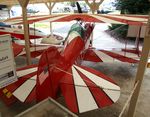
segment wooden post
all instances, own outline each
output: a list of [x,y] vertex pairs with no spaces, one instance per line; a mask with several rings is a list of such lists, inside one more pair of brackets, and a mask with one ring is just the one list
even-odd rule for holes
[[[49,10],[49,15],[51,15],[53,7],[54,7],[55,3],[54,1],[53,4],[50,2],[48,3],[50,4],[46,3],[45,4]],[[52,22],[50,22],[50,34],[52,35],[53,34],[52,27]]]
[[137,82],[139,82],[136,89],[135,90],[133,94],[130,102],[129,109],[127,115],[127,117],[133,117],[134,115],[137,102],[139,95],[140,90],[144,75],[147,64],[147,61],[149,56],[150,46],[149,47],[150,43],[150,15],[149,13],[149,18],[147,26],[146,35],[145,33],[144,43],[142,51],[141,57],[138,68],[136,76],[135,84]]
[[30,65],[31,63],[30,47],[29,36],[29,27],[27,19],[27,12],[26,8],[29,2],[29,0],[18,0],[22,8],[23,21],[24,31],[25,46],[26,53],[27,57],[26,55],[27,59],[27,64]]
[[138,53],[138,57],[140,53],[139,54],[139,49],[140,39],[140,35],[142,26],[140,25],[136,39],[135,44],[136,50]]
[[98,10],[100,5],[101,5],[104,0],[100,0],[99,2],[96,2],[96,0],[93,0],[92,4],[91,2],[90,4],[88,0],[85,0],[85,1],[90,8],[92,12],[93,15],[97,9]]
[[[92,4],[91,2],[90,4],[88,0],[85,0],[85,1],[90,8],[92,12],[93,15],[97,9],[98,10],[100,5],[101,5],[104,0],[100,0],[99,2],[96,2],[96,0],[93,0]],[[90,41],[91,39],[91,46],[93,46],[93,42],[94,32],[92,32],[91,37]]]
[[7,6],[8,10],[9,19],[10,17],[11,19],[11,14],[10,13],[12,6]]

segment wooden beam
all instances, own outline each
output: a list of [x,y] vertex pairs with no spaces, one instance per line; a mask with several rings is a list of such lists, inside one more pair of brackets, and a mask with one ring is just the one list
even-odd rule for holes
[[138,82],[139,82],[137,88],[136,87],[135,91],[132,96],[130,103],[129,108],[127,115],[127,117],[134,117],[135,110],[136,108],[137,102],[139,95],[140,90],[144,75],[146,67],[147,67],[147,63],[149,55],[150,49],[150,15],[149,13],[149,18],[148,22],[145,36],[144,41],[144,43],[141,56],[137,72],[136,77],[135,83]]
[[45,3],[46,6],[49,10],[49,6],[48,3]]
[[46,6],[49,10],[50,15],[53,8],[56,3],[57,2],[53,2],[53,5],[51,1],[50,3],[49,1],[49,5],[48,2],[44,4],[46,5]]
[[30,47],[29,34],[29,27],[27,19],[27,9],[26,9],[29,2],[29,0],[18,0],[22,8],[23,21],[24,31],[25,46],[26,53],[27,57],[26,55],[27,59],[27,64],[30,65],[31,63]]
[[10,13],[12,6],[11,5],[7,5],[9,18],[11,18],[11,14]]
[[18,0],[18,1],[21,6],[26,8],[29,2],[29,0]]
[[140,41],[140,37],[142,26],[139,26],[138,35],[137,33],[135,44],[136,51],[138,52],[138,56],[140,56],[139,47]]
[[[50,1],[51,2],[69,2],[70,0],[33,0],[29,0],[29,4],[40,3],[46,3]],[[0,4],[7,5],[18,5],[19,4],[18,0],[0,0]],[[72,0],[70,1],[78,1],[76,0]],[[21,0],[23,1],[25,0]]]
[[94,14],[96,10],[98,10],[100,5],[101,5],[104,0],[100,0],[99,2],[96,2],[96,0],[92,0],[94,1],[90,3],[89,0],[85,0],[85,1],[90,8],[93,14]]

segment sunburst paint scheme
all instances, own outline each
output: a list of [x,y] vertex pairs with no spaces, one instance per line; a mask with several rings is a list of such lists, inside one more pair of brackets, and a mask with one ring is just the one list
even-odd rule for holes
[[44,51],[39,61],[39,65],[33,65],[17,70],[18,81],[2,89],[1,90],[1,98],[8,104],[10,104],[17,100],[18,100],[24,103],[28,103],[34,100],[38,102],[46,98],[51,97],[55,99],[58,97],[58,92],[61,91],[68,107],[72,112],[79,113],[85,112],[96,109],[111,105],[117,101],[120,95],[120,87],[110,78],[99,71],[89,68],[85,66],[81,66],[78,61],[82,58],[80,56],[84,51],[86,46],[90,44],[88,40],[93,29],[95,25],[91,24],[86,24],[85,31],[83,38],[81,38],[81,33],[73,31],[69,34],[65,47],[65,48],[60,51],[55,47],[51,47]]
[[[48,15],[30,16],[28,18],[28,23],[31,24],[35,22],[45,21],[54,22],[68,22],[73,20],[80,19],[86,22],[94,22],[105,23],[120,24],[137,25],[141,25],[139,26],[145,25],[148,20],[148,15],[124,15],[100,14],[93,15],[91,14],[61,14],[57,15]],[[17,17],[15,18],[11,18],[4,21],[6,23],[10,24],[19,25],[23,23],[22,17]],[[115,58],[115,60],[112,59],[112,56],[110,56],[110,52],[108,56],[108,52],[105,51],[105,53],[101,52],[98,52],[92,51],[96,54],[95,55],[94,59],[96,59],[100,61],[100,58],[97,58],[97,54],[100,57],[102,55],[106,56],[111,59],[110,60],[106,60],[106,62],[115,61],[119,61]],[[122,55],[127,57],[126,59],[130,58],[131,55],[133,51],[131,51],[128,49],[124,50],[127,52],[128,50],[128,54],[125,53]],[[120,56],[118,53],[116,54],[115,52],[111,51],[112,52],[111,55],[114,54],[113,57],[115,56],[116,57],[120,57]],[[137,58],[137,55],[135,55],[131,57],[132,58],[134,59],[135,57],[138,61],[139,59],[139,55]],[[136,51],[137,51],[137,49],[133,49]],[[88,58],[85,59],[89,59],[89,56]],[[119,56],[116,56],[118,54]],[[105,55],[106,53],[107,55]],[[88,49],[88,46],[87,47]],[[134,62],[135,64],[135,61]]]
[[[91,48],[90,43],[90,36],[95,26],[87,22],[84,27],[84,33],[79,32],[82,30],[75,31],[71,31],[67,37],[67,41],[66,41],[63,49],[59,49],[55,47],[51,47],[47,49],[45,49],[41,56],[38,65],[33,65],[17,70],[18,81],[2,89],[1,88],[0,96],[3,101],[7,104],[11,104],[17,100],[18,100],[24,103],[29,103],[34,100],[38,102],[48,97],[51,97],[55,99],[59,96],[58,94],[60,91],[63,95],[67,105],[70,110],[76,113],[80,113],[100,108],[111,105],[117,101],[120,95],[120,87],[110,78],[99,71],[89,68],[80,64],[83,60],[95,62],[114,62],[114,61],[118,62],[137,63],[138,59],[129,58],[136,54],[134,50],[127,50],[121,49],[121,51],[114,51],[98,50]],[[49,20],[54,21],[59,21],[63,19],[66,21],[74,19],[78,17],[86,21],[85,15],[67,15],[67,17],[63,16],[54,18]],[[121,23],[141,24],[140,21],[128,21],[128,19],[123,20],[118,18],[122,16],[110,16],[115,17],[108,21],[114,20]],[[95,15],[91,16],[97,18],[96,22],[97,21],[99,22],[101,16],[95,16]],[[109,18],[109,16],[106,15],[101,17]],[[94,20],[90,17],[88,20],[92,21]],[[140,16],[133,16],[139,19]],[[145,24],[146,21],[142,19],[142,21]],[[132,16],[123,16],[129,18]]]

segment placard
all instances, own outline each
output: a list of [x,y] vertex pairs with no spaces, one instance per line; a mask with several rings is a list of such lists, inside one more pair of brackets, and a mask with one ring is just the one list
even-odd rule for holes
[[10,35],[0,35],[0,88],[2,88],[16,81],[17,81],[16,70],[14,61],[14,57],[13,53],[12,48],[11,38]]

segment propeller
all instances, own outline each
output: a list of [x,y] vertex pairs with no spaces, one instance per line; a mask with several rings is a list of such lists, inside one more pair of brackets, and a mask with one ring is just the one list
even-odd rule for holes
[[79,3],[77,1],[76,3],[78,11],[78,13],[83,13]]

